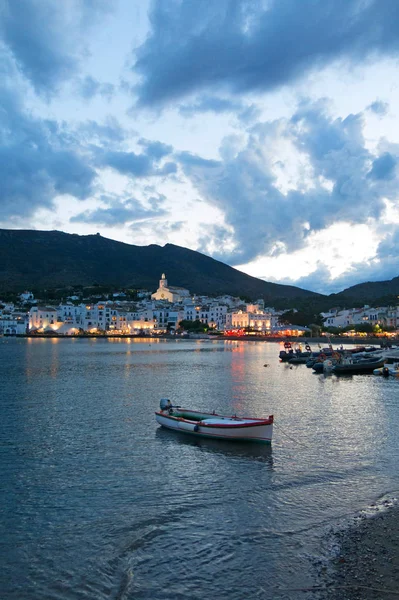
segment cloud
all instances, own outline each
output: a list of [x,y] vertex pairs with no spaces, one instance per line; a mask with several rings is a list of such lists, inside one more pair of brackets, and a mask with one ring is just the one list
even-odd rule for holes
[[50,0],[19,0],[17,1],[2,2],[0,14],[0,35],[9,53],[25,78],[29,80],[37,92],[46,96],[54,92],[62,82],[70,78],[76,73],[85,50],[85,42],[87,38],[87,29],[103,15],[110,10],[108,4],[103,0],[71,0],[67,2],[54,2]]
[[55,196],[69,194],[79,199],[84,199],[93,194],[96,174],[78,139],[62,125],[54,121],[35,118],[23,108],[19,95],[6,87],[3,83],[0,87],[0,217],[2,221],[28,218],[40,208],[52,208]]
[[392,179],[395,174],[395,169],[397,162],[396,158],[393,157],[391,153],[387,152],[381,156],[375,159],[372,164],[372,167],[368,175],[371,179],[377,180],[388,179]]
[[140,178],[166,176],[176,173],[177,169],[177,165],[172,161],[168,161],[162,164],[161,163],[164,158],[172,153],[173,147],[158,141],[152,141],[142,138],[138,140],[138,144],[144,148],[143,152],[139,154],[132,151],[127,151],[119,149],[108,149],[106,150],[102,147],[97,147],[95,154],[95,158],[96,164],[100,167],[108,167],[113,169],[123,175],[135,178]]
[[247,104],[240,101],[215,96],[203,95],[198,98],[195,102],[180,105],[179,110],[179,114],[184,117],[189,118],[205,113],[224,114],[234,113],[237,117],[239,121],[246,123],[250,123],[260,116],[260,110],[253,104]]
[[125,140],[130,135],[135,135],[124,128],[123,128],[114,117],[107,117],[104,123],[96,122],[98,121],[89,120],[79,123],[78,128],[78,133],[81,139],[88,143],[105,144],[109,145],[110,143],[117,146]]
[[149,106],[163,105],[191,94],[217,89],[239,94],[255,91],[270,91],[303,77],[314,69],[320,69],[338,60],[350,61],[355,64],[381,56],[391,56],[397,53],[399,46],[399,22],[397,18],[397,3],[393,0],[360,2],[356,0],[272,0],[266,3],[244,0],[240,2],[205,0],[188,3],[177,0],[154,0],[150,14],[151,33],[137,50],[133,69],[141,78],[137,91],[139,104]]
[[[138,143],[144,149],[140,155],[123,150],[126,136],[131,136],[132,132],[122,128],[115,118],[107,117],[103,123],[91,120],[73,124],[35,116],[24,107],[25,91],[19,79],[16,85],[17,68],[10,57],[6,55],[0,63],[0,220],[4,223],[16,223],[27,222],[40,208],[53,209],[56,197],[70,195],[79,200],[94,197],[100,189],[97,178],[99,168],[109,166],[127,175],[139,177],[160,176],[165,177],[174,174],[177,169],[175,162],[165,160],[172,151],[173,147],[157,141],[140,139]],[[149,218],[163,213],[154,199],[160,197],[153,194],[149,209],[142,209],[136,204],[116,205],[106,212],[86,213],[85,217],[89,220],[94,218],[96,222],[116,222],[123,218]]]
[[154,237],[159,240],[169,240],[169,235],[183,230],[187,224],[183,221],[166,221],[163,219],[159,221],[153,220],[149,223],[138,223],[140,222],[132,223],[129,227],[130,231],[139,235],[143,239],[148,239],[148,236]]
[[214,112],[212,113],[219,114],[229,112],[241,111],[244,105],[240,102],[214,96],[202,96],[196,103],[181,105],[179,108],[179,113],[185,117],[190,117],[199,113]]
[[[363,282],[370,282],[386,281],[398,276],[398,252],[394,257],[388,257],[383,260],[376,257],[362,263],[356,263],[352,264],[350,269],[338,277],[330,280],[326,279],[324,286],[319,289],[324,289],[324,293],[338,293],[343,291],[348,288]],[[302,284],[301,278],[298,283]]]
[[145,148],[147,155],[153,159],[154,161],[158,161],[172,153],[173,149],[172,145],[168,145],[158,141],[153,141],[142,138],[138,142],[139,145]]
[[328,268],[317,260],[315,263],[315,269],[309,275],[298,278],[264,278],[270,281],[285,285],[293,285],[302,289],[306,289],[326,295],[335,294],[339,293],[357,284],[370,281],[374,282],[390,280],[398,276],[399,249],[399,245],[396,245],[394,252],[384,256],[380,255],[361,263],[353,263],[349,269],[337,277],[332,277]]
[[185,151],[178,154],[178,158],[181,164],[189,169],[190,167],[199,168],[211,169],[222,166],[220,165],[222,164],[218,161],[210,159],[205,159],[199,156],[194,154],[187,151]]
[[87,75],[86,77],[78,81],[78,91],[83,98],[87,100],[91,99],[97,95],[101,96],[109,101],[113,96],[115,92],[115,86],[109,83],[101,83],[92,77]]
[[97,153],[97,164],[102,167],[109,167],[124,175],[136,178],[141,178],[157,176],[166,176],[175,173],[177,169],[176,164],[172,162],[168,162],[161,167],[157,167],[157,160],[152,155],[143,153],[139,154],[132,152],[108,150],[99,149]]
[[149,202],[151,208],[146,208],[141,202],[135,199],[123,200],[124,201],[114,200],[108,201],[110,206],[106,208],[98,208],[94,210],[87,210],[71,218],[70,222],[94,224],[114,227],[133,222],[139,222],[145,220],[157,218],[167,215],[167,211],[162,206],[165,200],[164,196],[157,198],[151,198]]
[[[363,114],[349,115],[344,119],[331,117],[326,101],[312,103],[302,101],[292,118],[262,123],[250,129],[247,137],[240,140],[227,138],[222,146],[222,161],[209,160],[187,153],[180,153],[177,157],[185,174],[207,202],[220,210],[224,221],[209,227],[200,241],[199,250],[229,264],[243,265],[261,256],[277,256],[282,253],[290,253],[306,247],[312,234],[326,230],[335,223],[349,223],[360,224],[379,221],[385,210],[385,197],[396,202],[398,179],[394,166],[396,159],[392,156],[395,149],[392,145],[389,153],[373,154],[367,149],[363,134]],[[296,171],[296,177],[284,190],[277,174],[283,169],[286,181],[289,176],[289,167]],[[284,150],[284,159],[278,154]]]
[[385,116],[388,112],[389,108],[389,104],[387,102],[379,101],[381,100],[376,100],[367,107],[367,109],[379,116]]
[[296,279],[288,277],[276,279],[277,278],[267,278],[268,281],[278,283],[284,285],[293,285],[302,289],[312,290],[317,293],[326,294],[337,293],[342,290],[341,284],[336,280],[332,279],[329,269],[324,265],[318,261],[315,261],[315,268],[313,272],[306,276]]

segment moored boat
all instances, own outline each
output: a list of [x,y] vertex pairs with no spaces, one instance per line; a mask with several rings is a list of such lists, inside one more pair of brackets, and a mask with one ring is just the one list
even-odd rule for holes
[[308,354],[308,353],[302,355],[293,357],[288,360],[288,364],[292,365],[305,364],[306,364],[310,357]]
[[380,375],[384,377],[399,377],[399,363],[397,362],[398,363],[388,364],[390,363],[385,363],[383,367],[378,368],[374,369],[373,374],[376,375]]
[[253,441],[271,443],[273,428],[273,414],[264,419],[221,415],[216,413],[207,413],[183,408],[179,406],[173,406],[169,399],[161,399],[160,404],[160,410],[155,412],[156,420],[160,425],[169,429],[186,433],[200,437],[238,441]]
[[355,359],[351,356],[346,356],[348,357],[343,357],[341,362],[332,367],[332,372],[338,375],[345,374],[372,374],[374,370],[383,367],[385,361],[383,356],[367,358],[363,358]]
[[324,353],[322,353],[317,357],[313,363],[309,365],[316,373],[324,373],[332,371],[332,367],[340,361],[342,357],[341,353],[338,351],[333,351],[329,357]]

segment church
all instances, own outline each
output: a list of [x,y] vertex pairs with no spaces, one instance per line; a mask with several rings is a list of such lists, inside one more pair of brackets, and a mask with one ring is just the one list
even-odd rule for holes
[[159,282],[159,286],[156,292],[151,295],[152,300],[163,300],[171,302],[180,302],[185,299],[190,298],[190,293],[187,289],[179,287],[172,286],[168,286],[168,283],[164,272]]

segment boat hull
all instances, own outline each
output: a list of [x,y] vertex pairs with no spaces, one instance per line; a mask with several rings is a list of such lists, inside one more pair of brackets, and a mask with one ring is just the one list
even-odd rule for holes
[[376,362],[363,362],[348,364],[338,364],[333,367],[333,372],[338,375],[349,374],[372,374],[375,370],[384,367],[384,359]]
[[[156,420],[163,427],[176,431],[189,434],[194,436],[225,440],[271,443],[273,428],[273,417],[271,416],[267,419],[242,419],[235,417],[227,417],[220,415],[202,413],[202,420],[187,419],[170,414],[166,411],[155,412]],[[190,411],[191,415],[195,416],[194,412]]]
[[395,365],[385,364],[384,366],[376,369],[374,369],[373,374],[375,375],[379,375],[385,377],[399,377],[399,367],[396,363]]

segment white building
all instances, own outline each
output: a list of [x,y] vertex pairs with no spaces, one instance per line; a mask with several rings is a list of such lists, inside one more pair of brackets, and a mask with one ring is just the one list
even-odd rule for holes
[[323,325],[326,327],[330,327],[343,328],[353,324],[353,310],[349,309],[327,314],[328,315],[324,316]]
[[21,302],[24,303],[30,302],[34,300],[34,296],[32,292],[28,291],[22,292],[19,296]]
[[240,329],[251,328],[254,332],[267,333],[271,331],[271,314],[261,311],[251,312],[247,312],[244,310],[240,310],[236,311],[232,310],[226,314],[226,329]]
[[57,331],[62,324],[62,320],[58,316],[56,308],[49,306],[35,306],[30,309],[29,314],[29,331],[36,331],[40,332],[51,331]]
[[23,313],[15,313],[11,314],[4,314],[0,316],[0,334],[11,335],[22,335],[27,333],[29,321],[27,315]]
[[209,325],[210,328],[221,330],[225,328],[227,310],[227,306],[215,302],[207,305],[203,305],[191,303],[185,303],[183,306],[183,319],[186,320],[193,321],[197,320],[204,324]]
[[13,303],[5,302],[0,301],[2,306],[2,308],[0,308],[0,314],[10,314],[13,312],[14,312],[15,307]]
[[395,324],[395,309],[391,310],[387,318],[387,308],[373,308],[366,306],[360,309],[349,309],[328,313],[322,313],[324,327],[330,327],[343,328],[354,325],[353,326],[365,324],[375,325],[385,323],[384,319],[388,318],[390,322]]
[[160,309],[156,309],[153,311],[154,317],[154,325],[155,329],[159,331],[176,330],[178,326],[180,321],[184,319],[184,312],[181,307],[175,306],[171,306]]
[[389,327],[397,330],[399,323],[399,306],[393,307],[387,307],[383,309],[379,316],[381,322],[384,327]]

